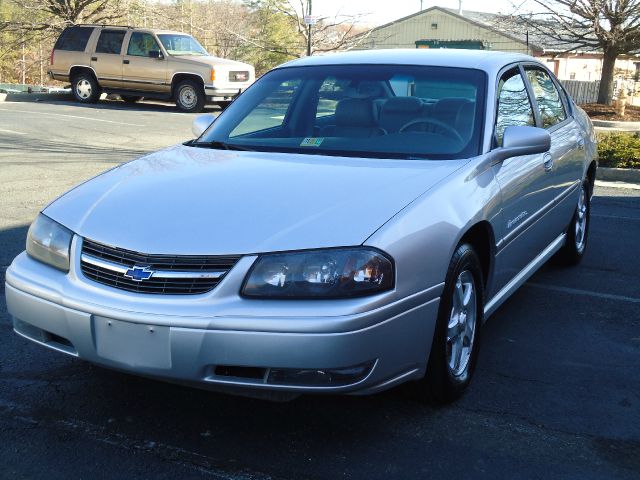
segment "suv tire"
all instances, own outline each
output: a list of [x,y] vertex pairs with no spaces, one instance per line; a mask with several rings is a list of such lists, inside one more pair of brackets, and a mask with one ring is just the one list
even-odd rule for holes
[[72,88],[73,94],[76,100],[82,103],[96,103],[99,99],[101,93],[99,85],[92,74],[83,72],[73,76],[72,83]]
[[193,80],[184,80],[178,84],[175,90],[175,98],[176,106],[182,111],[190,113],[197,113],[203,111],[205,103],[205,95],[204,88]]

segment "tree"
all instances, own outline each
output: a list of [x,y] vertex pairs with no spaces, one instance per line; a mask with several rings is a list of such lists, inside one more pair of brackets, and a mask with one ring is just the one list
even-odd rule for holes
[[635,53],[640,50],[640,0],[533,0],[541,9],[541,13],[532,13],[522,16],[529,28],[538,33],[543,35],[565,47],[567,52],[581,49],[602,51],[603,56],[602,75],[597,102],[603,104],[611,104],[613,97],[613,86],[615,63],[619,55]]
[[[310,0],[254,0],[247,3],[254,9],[267,9],[278,15],[274,16],[280,23],[285,17],[289,27],[298,39],[294,42],[295,56],[303,56],[306,52],[305,47],[309,40],[309,34],[311,34],[311,53],[316,52],[324,53],[333,51],[346,50],[354,47],[365,38],[365,29],[357,26],[364,15],[343,15],[339,12],[334,16],[327,16],[318,18],[316,23],[310,30],[304,21],[304,17],[309,11]],[[288,54],[294,53],[290,45],[286,44],[271,45]],[[298,50],[301,44],[302,49]]]
[[[14,0],[16,4],[20,5],[27,10],[32,10],[46,14],[54,21],[54,25],[59,24],[65,25],[83,23],[100,23],[109,22],[120,19],[123,15],[123,11],[120,0]],[[45,28],[49,25],[42,25]]]

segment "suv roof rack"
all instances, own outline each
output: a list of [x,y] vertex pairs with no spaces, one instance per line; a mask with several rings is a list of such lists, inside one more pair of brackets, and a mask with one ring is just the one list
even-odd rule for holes
[[101,24],[77,24],[72,26],[91,27],[99,27],[103,28],[108,27],[114,27],[131,29],[135,29],[137,27],[126,25],[121,25]]

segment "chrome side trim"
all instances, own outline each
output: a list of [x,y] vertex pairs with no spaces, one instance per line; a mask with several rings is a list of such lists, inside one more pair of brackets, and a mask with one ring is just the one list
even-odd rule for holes
[[567,234],[563,233],[558,237],[526,266],[509,282],[485,305],[484,312],[484,320],[486,321],[489,316],[523,284],[554,254],[563,246]]
[[[161,270],[154,270],[152,277],[155,278],[188,279],[217,279],[223,276],[227,271],[183,271]],[[129,267],[85,254],[81,254],[81,260],[86,263],[115,272],[123,274],[129,270]]]

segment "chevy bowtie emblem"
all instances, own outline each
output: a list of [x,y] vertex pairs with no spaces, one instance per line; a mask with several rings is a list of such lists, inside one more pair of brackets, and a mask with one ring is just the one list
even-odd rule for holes
[[152,277],[154,271],[149,268],[151,267],[143,266],[135,266],[128,269],[124,274],[124,276],[133,280],[139,282],[146,280]]

